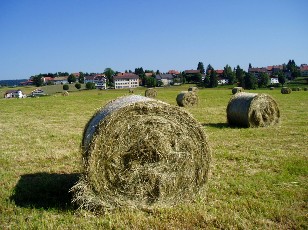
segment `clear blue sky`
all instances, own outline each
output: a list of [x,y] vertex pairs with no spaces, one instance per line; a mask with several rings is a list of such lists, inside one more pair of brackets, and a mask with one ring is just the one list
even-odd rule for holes
[[51,72],[102,72],[108,67],[120,72],[127,70],[133,70],[137,67],[165,72],[171,69],[182,71],[188,69],[196,69],[199,61],[203,62],[206,67],[209,63],[216,69],[222,69],[227,63],[232,67],[239,65],[246,70],[250,62],[255,67],[287,63],[289,59],[294,59],[297,65],[308,62],[308,0],[302,0],[199,0],[0,0],[0,80],[28,78],[32,75]]

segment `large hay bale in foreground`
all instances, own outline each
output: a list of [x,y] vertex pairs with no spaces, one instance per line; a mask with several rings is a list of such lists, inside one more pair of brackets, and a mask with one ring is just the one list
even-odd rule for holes
[[177,104],[182,107],[188,107],[192,106],[197,105],[199,100],[198,96],[195,92],[189,91],[183,91],[179,93],[176,98]]
[[232,90],[232,94],[237,94],[235,93],[243,92],[243,88],[241,87],[234,87]]
[[196,93],[200,90],[196,87],[189,87],[188,91],[191,91]]
[[210,151],[207,138],[202,127],[189,113],[178,107],[153,99],[137,95],[122,97],[110,102],[93,116],[85,127],[82,143],[82,151],[84,171],[79,181],[71,190],[74,194],[73,202],[77,203],[82,208],[100,212],[117,208],[137,208],[145,210],[162,207],[169,207],[181,203],[191,201],[202,191],[207,180],[210,160]]
[[147,90],[146,88],[145,95],[147,97],[152,98],[156,98],[157,96],[157,91],[153,88],[148,88]]
[[277,104],[275,100],[270,96],[266,94],[258,94],[241,92],[233,95],[228,104],[227,109],[227,119],[229,124],[231,125],[247,127],[263,127],[275,124],[279,122],[280,112]]
[[291,89],[287,87],[282,87],[281,92],[283,94],[290,94],[291,93]]

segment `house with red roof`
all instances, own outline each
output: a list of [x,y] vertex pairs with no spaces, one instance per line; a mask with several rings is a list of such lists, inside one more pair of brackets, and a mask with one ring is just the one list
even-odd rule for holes
[[118,73],[117,75],[113,77],[114,81],[114,83],[115,89],[130,88],[135,88],[139,86],[139,76],[133,73]]
[[95,75],[85,76],[84,78],[84,82],[85,84],[89,82],[94,83],[96,88],[101,89],[106,89],[107,87],[107,80],[105,75],[103,74],[93,74]]
[[302,64],[301,63],[300,70],[302,76],[308,76],[308,65],[306,64]]

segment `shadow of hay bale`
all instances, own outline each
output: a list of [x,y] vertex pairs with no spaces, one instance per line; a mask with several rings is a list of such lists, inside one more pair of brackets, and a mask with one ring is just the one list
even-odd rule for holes
[[221,128],[235,128],[235,126],[231,126],[227,123],[203,123],[202,126],[206,126],[211,127],[223,129]]
[[68,174],[49,173],[41,172],[43,173],[28,174],[22,175],[14,189],[13,194],[10,198],[11,201],[14,201],[17,206],[24,207],[28,207],[41,208],[45,209],[54,208],[64,210],[72,209],[73,207],[72,202],[71,204],[72,195],[69,190],[77,181],[79,177],[78,173]]

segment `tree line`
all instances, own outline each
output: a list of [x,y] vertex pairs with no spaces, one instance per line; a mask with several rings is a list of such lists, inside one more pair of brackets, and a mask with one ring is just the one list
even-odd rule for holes
[[[253,89],[265,87],[269,86],[270,77],[267,73],[261,72],[257,78],[252,74],[245,71],[238,65],[233,69],[228,64],[223,68],[222,78],[228,80],[227,84],[232,85],[237,84],[237,85],[247,89]],[[203,87],[214,88],[218,86],[218,75],[211,64],[208,64],[207,68],[205,69],[203,62],[199,62],[197,66],[198,73],[187,73],[184,71],[174,76],[173,83],[185,84],[186,83],[193,83]],[[95,75],[96,73],[79,72],[79,77],[77,77],[73,74],[69,74],[68,72],[58,72],[54,73],[41,74],[29,77],[37,87],[44,85],[43,77],[50,77],[54,78],[58,77],[67,76],[69,84],[76,83],[84,84],[84,77]],[[133,71],[129,70],[125,70],[126,73],[133,73],[139,76],[140,80],[140,85],[150,87],[162,86],[163,85],[162,81],[155,78],[155,75],[162,73],[158,70],[155,71],[151,70],[144,70],[143,67],[138,67]],[[276,75],[280,84],[284,85],[287,79],[286,73],[293,79],[301,76],[301,73],[294,60],[289,60],[288,64],[283,64],[283,69],[274,74]],[[107,79],[107,86],[114,87],[113,76],[119,73],[111,68],[105,68],[103,73]],[[252,68],[251,63],[249,63],[249,68]]]

